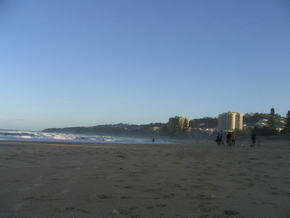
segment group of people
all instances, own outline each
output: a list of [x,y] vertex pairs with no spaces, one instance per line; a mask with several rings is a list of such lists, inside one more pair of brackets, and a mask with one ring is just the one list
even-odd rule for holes
[[[228,132],[225,134],[226,138],[226,144],[229,146],[234,146],[236,142],[236,134],[233,132]],[[223,131],[219,131],[217,134],[217,136],[216,141],[218,146],[222,145],[220,144],[225,145],[224,142],[223,138],[224,134]]]
[[[236,133],[231,131],[225,132],[225,134],[224,133],[223,131],[218,131],[217,134],[216,141],[218,146],[223,145],[225,145],[223,138],[224,136],[224,134],[226,138],[226,142],[227,146],[234,146],[236,142]],[[252,144],[249,146],[254,147],[256,144],[256,133],[254,132],[252,132],[251,136],[251,140]]]

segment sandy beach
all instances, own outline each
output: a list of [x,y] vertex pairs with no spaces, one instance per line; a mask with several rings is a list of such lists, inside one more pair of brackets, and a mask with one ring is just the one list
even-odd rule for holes
[[155,144],[146,145],[136,144],[69,144],[26,142],[0,142],[0,217],[96,217],[128,217],[132,218],[145,217],[203,217],[224,218],[228,217],[263,218],[290,218],[290,142],[264,141],[259,147],[253,148],[239,146],[230,148],[226,147],[217,147],[214,143],[174,144],[169,145]]

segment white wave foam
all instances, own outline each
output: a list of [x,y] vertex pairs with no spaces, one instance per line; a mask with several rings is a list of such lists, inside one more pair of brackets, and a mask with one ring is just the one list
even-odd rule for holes
[[25,136],[20,136],[20,138],[25,139],[31,139],[33,137],[29,136],[23,135]]

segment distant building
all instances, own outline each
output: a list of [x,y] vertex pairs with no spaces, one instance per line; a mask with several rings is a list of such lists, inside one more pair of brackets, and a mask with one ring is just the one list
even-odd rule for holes
[[174,116],[176,117],[169,118],[168,125],[169,130],[172,131],[178,131],[182,132],[186,131],[189,127],[189,122],[187,118],[186,117]]
[[270,114],[273,115],[275,115],[275,109],[273,108],[271,108]]
[[239,130],[243,130],[243,114],[236,112],[228,112],[226,113],[220,114],[218,118],[218,130],[228,131]]

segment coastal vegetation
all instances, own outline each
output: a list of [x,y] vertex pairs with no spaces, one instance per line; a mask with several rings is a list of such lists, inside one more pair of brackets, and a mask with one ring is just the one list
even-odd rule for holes
[[[217,126],[218,119],[214,117],[207,117],[189,120],[188,118],[180,116],[170,117],[167,123],[154,123],[138,125],[134,124],[127,124],[121,123],[117,124],[99,125],[88,127],[77,127],[57,128],[53,128],[42,130],[45,132],[68,133],[73,134],[96,134],[101,135],[124,136],[134,136],[155,137],[159,136],[170,137],[203,137],[215,134]],[[237,133],[241,135],[247,134],[254,129],[258,135],[266,136],[287,134],[289,132],[290,116],[284,117],[278,114],[272,113],[269,114],[265,113],[247,113],[244,117],[244,130]]]

